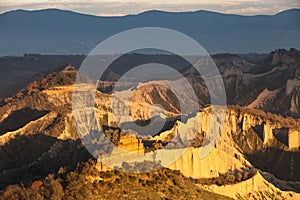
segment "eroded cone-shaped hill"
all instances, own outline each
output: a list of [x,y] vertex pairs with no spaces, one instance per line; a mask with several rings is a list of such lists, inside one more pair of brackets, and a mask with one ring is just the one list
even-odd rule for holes
[[295,49],[288,50],[280,49],[271,53],[268,57],[249,68],[246,64],[241,67],[232,65],[232,68],[227,68],[222,75],[226,89],[228,104],[247,106],[251,108],[261,109],[269,112],[281,114],[287,116],[299,117],[299,81],[300,59],[300,55],[299,51]]

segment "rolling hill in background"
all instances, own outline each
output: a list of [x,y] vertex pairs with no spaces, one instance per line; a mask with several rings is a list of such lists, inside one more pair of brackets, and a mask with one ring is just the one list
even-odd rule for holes
[[160,27],[173,29],[184,33],[198,41],[210,53],[219,53],[230,52],[235,53],[264,52],[268,52],[272,49],[283,48],[300,48],[300,25],[299,21],[300,17],[300,9],[295,9],[289,10],[270,16],[258,15],[260,16],[243,16],[217,13],[202,10],[194,12],[175,13],[159,11],[149,11],[136,15],[130,15],[122,17],[101,17],[81,14],[69,11],[53,9],[30,11],[19,10],[7,12],[0,15],[0,42],[1,44],[0,55],[18,55],[26,53],[65,54],[86,54],[102,41],[107,38],[122,31],[134,28],[143,27]]

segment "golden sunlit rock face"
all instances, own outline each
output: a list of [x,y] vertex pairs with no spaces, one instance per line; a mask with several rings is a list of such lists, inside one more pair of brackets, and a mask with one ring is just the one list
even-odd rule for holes
[[136,138],[136,136],[129,135],[125,135],[120,137],[120,143],[118,147],[119,148],[124,151],[137,153],[140,154],[144,154],[144,146],[141,139]]

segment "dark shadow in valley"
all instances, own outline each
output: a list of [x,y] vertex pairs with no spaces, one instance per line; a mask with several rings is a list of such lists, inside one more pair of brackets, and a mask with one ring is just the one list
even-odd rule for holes
[[262,123],[262,124],[250,127],[253,129],[253,130],[263,142],[264,138],[264,123]]
[[79,162],[87,161],[91,156],[82,144],[80,140],[75,141],[73,140],[59,140],[56,138],[40,134],[34,134],[36,135],[20,136],[12,140],[8,143],[0,147],[0,190],[11,184],[28,183],[32,182],[32,181],[45,178],[49,173],[57,173],[60,168],[62,167],[69,171],[75,168]]
[[[132,127],[136,127],[139,129],[137,130],[133,130],[135,131],[141,136],[146,136],[150,135],[153,136],[158,135],[163,132],[168,130],[172,129],[175,124],[176,121],[181,119],[180,118],[180,117],[173,118],[163,119],[159,117],[155,117],[150,119],[144,120],[138,120],[131,122],[126,122],[121,124],[121,128],[124,130],[128,129],[132,129]],[[158,133],[153,133],[153,129],[154,131],[155,127],[160,126],[163,121],[164,123],[162,127],[159,131]],[[151,123],[151,127],[150,125]]]
[[37,110],[33,110],[29,108],[25,108],[20,110],[14,111],[5,119],[0,123],[0,135],[2,135],[8,132],[17,130],[22,127],[29,123],[31,121],[33,121],[43,116],[49,112],[50,111],[41,110],[43,111]]
[[288,138],[289,130],[288,128],[275,128],[273,131],[274,136],[278,141],[287,146],[289,146]]
[[[285,151],[280,149],[270,148],[266,148],[246,155],[249,161],[257,168],[265,172],[268,172],[272,174],[276,177],[282,180],[291,181],[300,181],[300,152]],[[299,190],[297,191],[300,191],[300,187]]]
[[[141,129],[138,130],[139,135],[144,136],[150,135],[154,136],[171,129],[173,128],[175,124],[178,120],[182,122],[183,123],[187,123],[187,120],[196,116],[197,112],[193,112],[188,115],[180,116],[179,116],[172,118],[168,118],[164,119],[159,117],[153,117],[149,119],[143,120],[137,120],[130,122],[125,122],[120,125],[122,127],[111,127],[106,125],[102,125],[102,130],[107,130],[111,129],[115,130],[118,129],[119,131],[129,129],[133,127],[135,126],[133,125],[138,125]],[[156,126],[156,122],[158,124],[160,124],[160,121],[164,121],[165,122],[160,131],[157,133],[153,135],[152,130],[154,129],[150,129]],[[151,126],[151,127],[147,127],[150,123],[154,123]]]

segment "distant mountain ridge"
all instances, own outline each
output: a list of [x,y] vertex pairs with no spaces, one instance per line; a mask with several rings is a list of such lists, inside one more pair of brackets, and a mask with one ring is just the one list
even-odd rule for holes
[[273,49],[294,47],[300,49],[300,26],[299,22],[300,16],[300,9],[294,9],[281,12],[275,15],[244,16],[229,14],[224,14],[202,10],[193,12],[189,12],[175,13],[155,10],[151,11],[147,11],[136,15],[130,15],[119,17],[102,17],[78,13],[71,11],[52,9],[30,11],[20,10],[12,11],[0,14],[0,42],[1,44],[0,55],[19,55],[25,53],[66,54],[86,54],[102,41],[111,36],[125,30],[141,27],[161,27],[173,29],[186,34],[197,41],[206,48],[209,53],[222,53],[226,52],[233,53],[268,52]]

